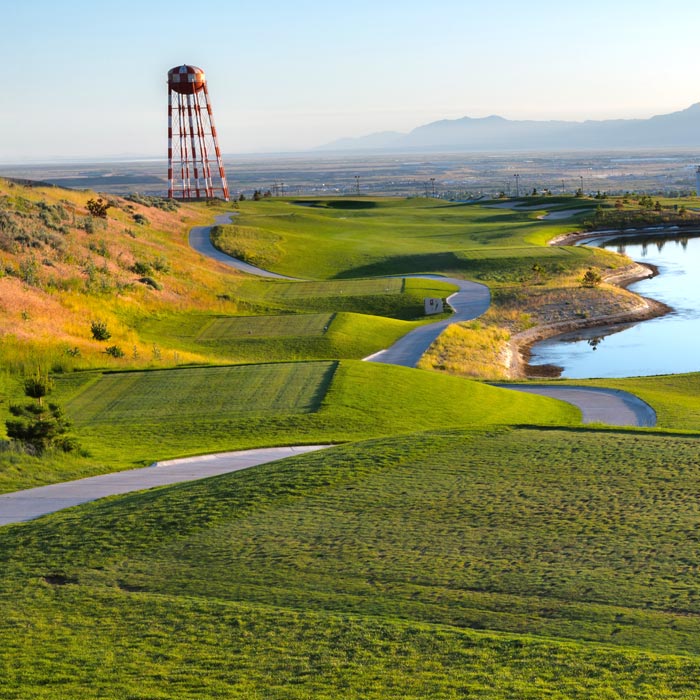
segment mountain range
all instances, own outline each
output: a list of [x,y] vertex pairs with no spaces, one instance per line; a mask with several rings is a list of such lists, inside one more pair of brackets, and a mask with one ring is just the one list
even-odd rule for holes
[[386,131],[355,138],[343,138],[322,146],[316,150],[331,151],[369,151],[452,150],[483,151],[603,149],[682,148],[700,147],[700,103],[695,103],[686,109],[645,119],[588,120],[583,122],[561,121],[511,120],[495,115],[482,118],[467,117],[441,120],[418,127],[407,133]]

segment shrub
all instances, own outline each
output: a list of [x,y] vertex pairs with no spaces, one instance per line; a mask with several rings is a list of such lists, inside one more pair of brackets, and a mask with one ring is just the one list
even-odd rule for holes
[[113,345],[106,348],[105,351],[109,356],[116,358],[123,358],[125,355],[124,351],[117,345]]
[[76,440],[66,435],[70,426],[69,422],[65,419],[61,410],[56,404],[51,403],[45,406],[37,404],[19,405],[10,405],[10,413],[14,416],[6,421],[6,429],[8,437],[21,443],[31,452],[41,454],[51,447],[56,446],[65,451],[76,449],[78,445]]
[[146,276],[139,278],[139,282],[159,291],[162,290],[162,285],[152,278],[153,277]]
[[139,213],[134,213],[132,219],[133,217],[134,222],[140,225],[149,225],[150,223],[148,219],[144,215]]
[[588,268],[581,281],[581,286],[589,288],[597,287],[601,283],[602,279],[600,273],[592,268]]
[[86,207],[91,216],[104,219],[107,217],[107,211],[111,205],[100,197],[97,200],[91,199],[87,201]]
[[153,260],[151,264],[154,269],[159,272],[163,273],[167,273],[169,270],[169,264],[167,259],[162,256],[158,256]]
[[142,275],[148,275],[152,271],[152,267],[149,263],[141,261],[137,261],[132,265],[131,269],[135,274]]
[[93,234],[96,229],[94,219],[92,216],[88,216],[80,221],[77,227],[83,230],[89,234]]
[[104,321],[96,320],[91,321],[91,329],[92,337],[96,340],[101,341],[105,341],[111,338],[111,333],[108,329],[106,324]]

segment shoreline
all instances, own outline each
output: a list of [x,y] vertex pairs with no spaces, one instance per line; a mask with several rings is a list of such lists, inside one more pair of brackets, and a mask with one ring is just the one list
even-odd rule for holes
[[700,225],[697,221],[693,223],[669,224],[664,225],[650,226],[639,228],[617,229],[608,229],[593,231],[583,231],[561,234],[548,241],[547,245],[554,246],[560,246],[575,245],[588,239],[593,239],[603,236],[626,237],[633,237],[643,235],[665,234],[672,235],[678,235],[680,232],[688,230],[696,230],[700,236]]
[[[512,336],[508,344],[508,357],[507,374],[509,380],[558,378],[561,374],[562,368],[552,365],[542,365],[533,367],[529,364],[532,346],[536,343],[552,337],[573,331],[589,328],[613,326],[639,322],[663,316],[672,312],[673,308],[662,302],[636,294],[639,300],[639,306],[633,310],[618,314],[602,315],[584,319],[574,319],[546,324],[541,324]],[[603,277],[603,282],[622,288],[627,288],[630,284],[659,275],[658,267],[647,264],[634,262],[619,270],[612,271]],[[574,237],[577,241],[592,236],[588,233],[566,234],[566,239]],[[564,245],[554,238],[549,245]],[[599,231],[594,236],[601,235]]]

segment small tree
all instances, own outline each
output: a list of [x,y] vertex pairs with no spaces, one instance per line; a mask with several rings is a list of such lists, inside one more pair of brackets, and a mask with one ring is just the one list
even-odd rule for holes
[[38,371],[34,376],[24,380],[24,391],[25,395],[38,401],[41,406],[43,402],[43,398],[49,394],[53,388],[53,383],[47,374],[42,374]]
[[597,287],[602,281],[602,277],[598,271],[592,268],[588,268],[581,281],[581,287],[592,288]]
[[86,206],[90,214],[95,217],[105,219],[107,218],[107,211],[111,205],[100,197],[96,200],[92,199],[88,200]]
[[6,430],[8,438],[18,441],[31,451],[40,454],[50,447],[56,446],[66,451],[74,450],[77,446],[77,441],[67,436],[69,425],[60,408],[53,402],[44,407],[43,398],[51,392],[53,384],[48,375],[38,371],[35,376],[28,378],[24,381],[24,393],[37,402],[23,405],[11,405],[9,409],[12,417],[6,421]]
[[10,412],[14,418],[6,420],[6,430],[8,437],[21,443],[31,451],[41,454],[51,447],[58,447],[65,451],[71,451],[77,447],[77,443],[74,439],[67,436],[70,425],[63,415],[61,409],[55,404],[49,402],[48,406],[35,404],[21,405],[10,405]]

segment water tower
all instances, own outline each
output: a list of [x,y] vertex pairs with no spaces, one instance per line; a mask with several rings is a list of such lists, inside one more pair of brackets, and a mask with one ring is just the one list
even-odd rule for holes
[[168,161],[169,197],[186,200],[210,199],[219,196],[228,202],[229,192],[221,155],[204,71],[196,66],[183,65],[168,70]]

